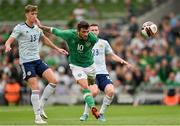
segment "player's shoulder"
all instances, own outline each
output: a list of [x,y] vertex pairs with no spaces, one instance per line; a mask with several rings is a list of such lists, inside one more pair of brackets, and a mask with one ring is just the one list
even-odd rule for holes
[[63,30],[68,32],[70,33],[75,34],[77,33],[77,30],[75,29],[66,29],[68,30]]
[[68,29],[63,31],[73,38],[76,38],[77,36],[77,30],[75,29]]
[[98,41],[99,43],[108,44],[108,41],[104,39],[99,38]]
[[39,28],[38,25],[34,25],[34,28]]
[[35,30],[43,32],[42,29],[39,28],[38,25],[34,25],[34,28]]
[[22,26],[27,25],[23,22],[19,23],[18,25]]
[[21,28],[26,26],[25,23],[18,23],[20,24],[16,24],[15,27],[16,28]]

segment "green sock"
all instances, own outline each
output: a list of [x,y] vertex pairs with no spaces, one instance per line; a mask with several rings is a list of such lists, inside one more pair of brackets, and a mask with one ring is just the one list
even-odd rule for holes
[[90,91],[91,90],[85,89],[83,91],[85,101],[88,105],[90,108],[91,108],[95,106],[95,103]]

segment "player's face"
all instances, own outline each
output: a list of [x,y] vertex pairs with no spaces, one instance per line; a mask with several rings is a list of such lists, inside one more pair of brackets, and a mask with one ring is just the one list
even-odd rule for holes
[[35,23],[37,16],[37,11],[31,11],[27,13],[26,12],[26,16],[27,20],[33,23]]
[[89,29],[87,29],[81,28],[79,32],[78,33],[79,37],[83,39],[83,40],[87,40],[89,31]]
[[90,32],[92,32],[96,35],[98,36],[99,34],[99,30],[98,26],[90,26]]

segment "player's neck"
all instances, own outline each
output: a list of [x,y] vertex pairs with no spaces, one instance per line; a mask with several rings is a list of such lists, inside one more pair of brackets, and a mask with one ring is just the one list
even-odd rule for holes
[[27,23],[25,24],[32,28],[34,27],[34,23],[33,23],[28,20],[27,19],[25,23]]
[[77,34],[78,38],[81,40],[86,41],[88,39],[83,39],[79,34],[78,32]]
[[80,36],[78,32],[77,31],[77,35],[79,39],[82,39]]

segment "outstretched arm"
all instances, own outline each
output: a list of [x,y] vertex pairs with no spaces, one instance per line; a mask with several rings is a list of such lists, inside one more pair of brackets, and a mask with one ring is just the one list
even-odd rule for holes
[[42,42],[46,44],[48,46],[54,49],[55,49],[60,53],[66,55],[68,55],[68,52],[65,50],[58,47],[54,44],[44,35],[41,37]]
[[42,25],[38,27],[42,29],[42,30],[47,32],[50,33],[52,32],[51,28],[53,27],[50,27]]
[[42,30],[53,34],[57,36],[62,38],[63,39],[68,42],[69,39],[72,38],[72,35],[71,31],[65,30],[61,30],[57,28],[45,26],[41,24],[42,23],[38,20],[40,19],[36,19],[36,23],[41,30],[42,28]]
[[36,18],[36,23],[40,29],[42,29],[44,31],[51,33],[51,27],[45,26],[41,24],[40,20]]
[[9,37],[5,44],[5,52],[9,52],[11,49],[11,45],[15,40],[15,38],[11,37]]
[[112,53],[110,54],[109,54],[113,60],[122,64],[127,65],[128,68],[133,68],[133,66],[129,63],[118,56],[116,54]]

